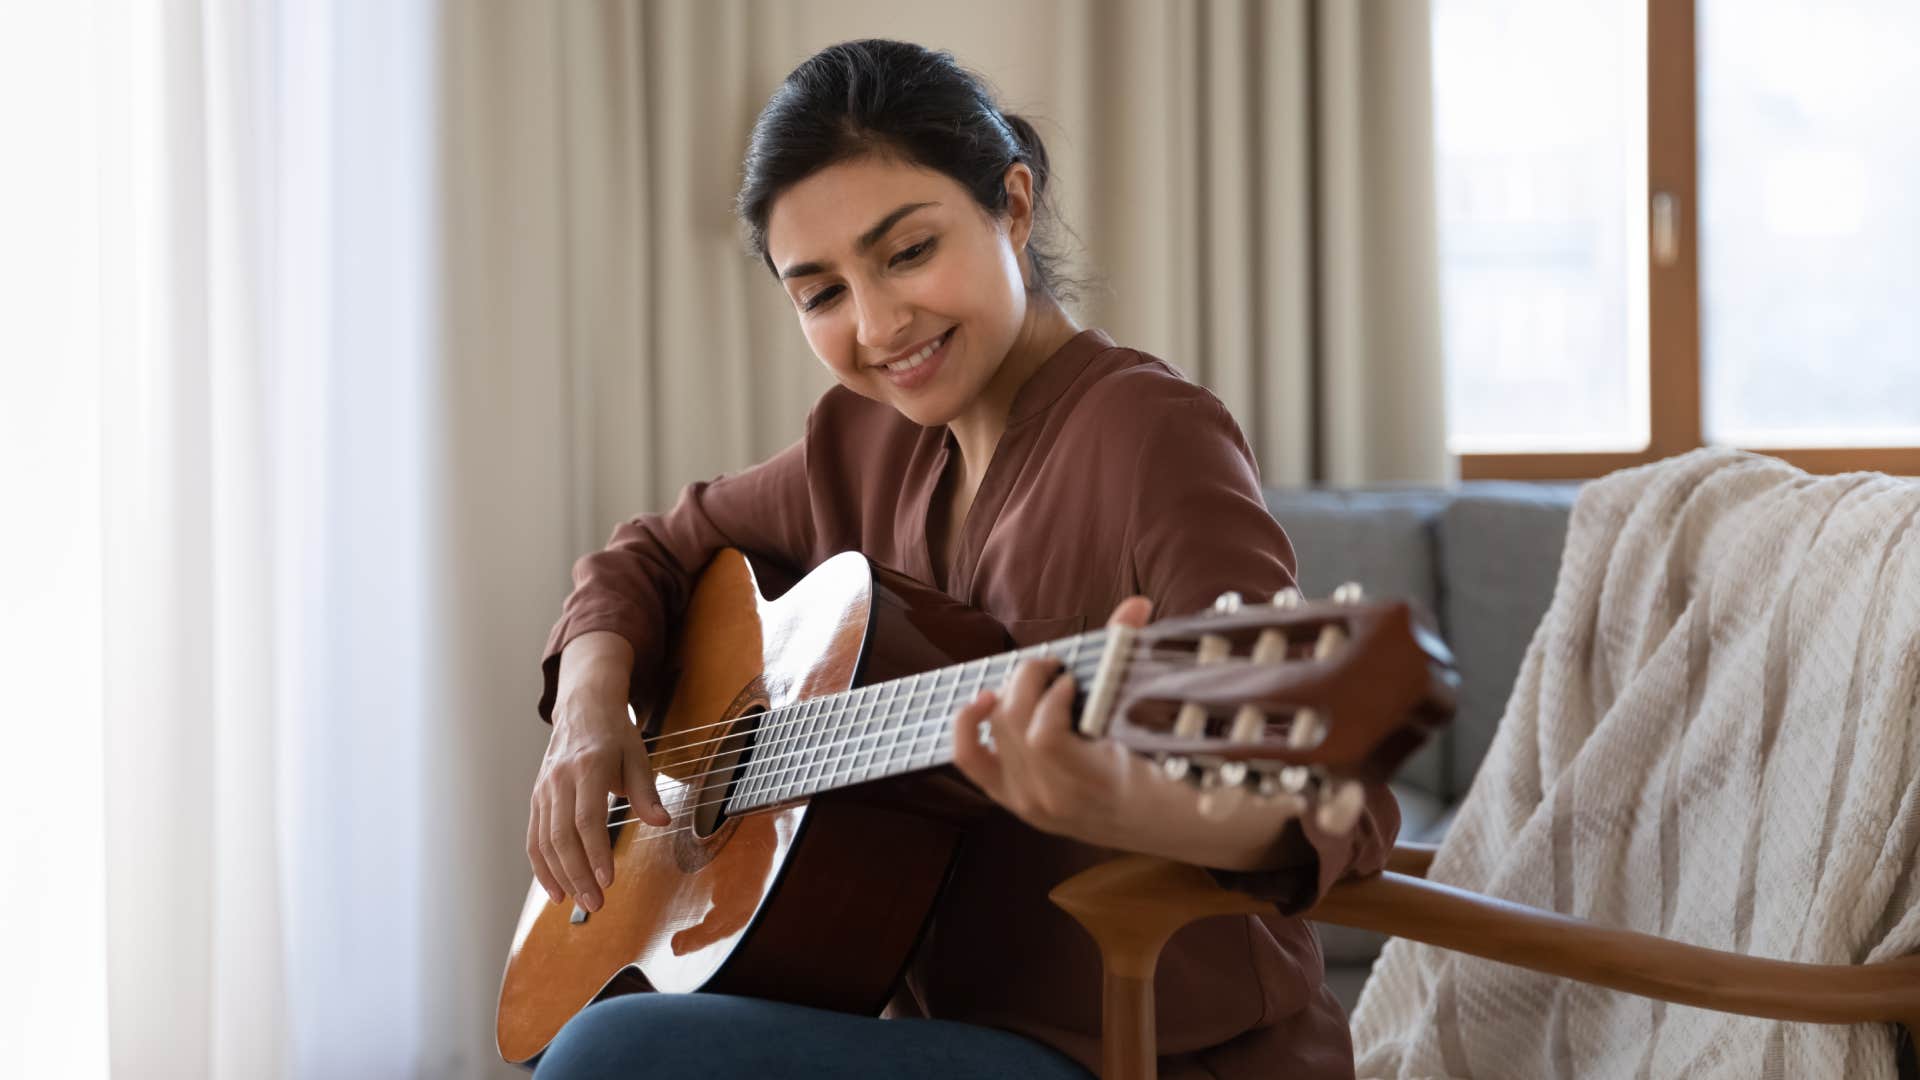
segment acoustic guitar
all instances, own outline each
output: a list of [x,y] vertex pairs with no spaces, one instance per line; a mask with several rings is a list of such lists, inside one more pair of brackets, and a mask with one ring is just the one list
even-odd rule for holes
[[1358,783],[1387,779],[1452,714],[1457,680],[1448,651],[1404,603],[1370,603],[1346,586],[1329,602],[1307,602],[1292,590],[1261,604],[1228,594],[1203,614],[1098,630],[1018,649],[992,618],[849,552],[828,560],[771,600],[746,555],[728,549],[702,571],[675,639],[665,689],[644,724],[670,826],[648,826],[616,799],[608,812],[616,875],[598,912],[553,904],[537,882],[530,887],[506,964],[497,1007],[497,1048],[506,1061],[531,1065],[571,1017],[600,998],[637,991],[718,991],[875,1015],[891,996],[928,921],[960,835],[955,824],[870,797],[878,781],[952,764],[951,717],[978,689],[998,687],[1023,659],[1052,656],[1076,677],[1078,729],[1087,737],[1115,739],[1194,785],[1215,806],[1246,797],[1305,796],[1323,813],[1358,812]]

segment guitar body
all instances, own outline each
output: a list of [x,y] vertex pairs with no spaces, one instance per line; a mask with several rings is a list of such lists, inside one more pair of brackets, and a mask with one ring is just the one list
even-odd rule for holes
[[595,914],[551,902],[537,882],[530,887],[507,962],[497,1012],[497,1047],[508,1062],[531,1064],[570,1018],[599,998],[632,992],[724,992],[873,1015],[885,1005],[927,923],[958,840],[953,826],[852,789],[713,821],[724,794],[713,774],[731,743],[713,736],[747,732],[760,712],[994,653],[1008,645],[1005,631],[986,615],[849,553],[833,557],[772,600],[745,556],[730,550],[718,555],[695,586],[674,650],[654,742],[659,794],[675,820],[663,829],[637,821],[619,825],[612,840],[616,877]]

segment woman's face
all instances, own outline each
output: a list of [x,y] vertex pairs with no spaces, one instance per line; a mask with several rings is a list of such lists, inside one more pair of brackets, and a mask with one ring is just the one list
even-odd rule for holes
[[1001,218],[986,212],[959,184],[942,173],[870,155],[824,168],[780,194],[770,206],[767,251],[813,351],[843,385],[859,394],[891,405],[914,422],[930,427],[949,423],[978,399],[1015,342],[1028,308],[1019,256],[1031,229],[1031,172],[1018,162],[1008,170],[1009,207]]

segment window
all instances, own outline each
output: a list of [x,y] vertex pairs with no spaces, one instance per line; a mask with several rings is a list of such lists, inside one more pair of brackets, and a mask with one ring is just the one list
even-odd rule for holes
[[1906,59],[1920,39],[1920,10],[1903,0],[1434,0],[1436,160],[1451,441],[1467,478],[1580,478],[1715,442],[1772,452],[1816,472],[1861,468],[1920,474],[1920,201],[1920,131],[1903,122],[1901,104],[1920,96],[1920,73]]

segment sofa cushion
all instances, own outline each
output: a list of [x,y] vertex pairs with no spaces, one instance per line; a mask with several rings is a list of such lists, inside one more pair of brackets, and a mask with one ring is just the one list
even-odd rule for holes
[[1436,543],[1442,583],[1443,625],[1461,676],[1459,707],[1448,742],[1448,761],[1439,786],[1434,789],[1453,802],[1464,796],[1489,745],[1514,684],[1523,655],[1551,599],[1576,486],[1483,482],[1465,484],[1440,516]]
[[[1290,536],[1297,556],[1301,589],[1309,597],[1326,597],[1341,582],[1361,583],[1370,595],[1413,598],[1438,619],[1441,615],[1433,532],[1450,495],[1440,491],[1382,491],[1267,489],[1267,507]],[[1403,781],[1432,795],[1444,795],[1443,783],[1449,757],[1445,732],[1406,763],[1400,774]]]

